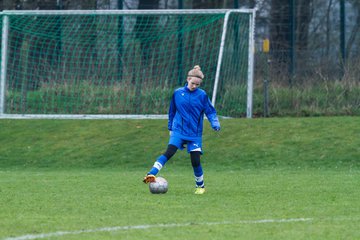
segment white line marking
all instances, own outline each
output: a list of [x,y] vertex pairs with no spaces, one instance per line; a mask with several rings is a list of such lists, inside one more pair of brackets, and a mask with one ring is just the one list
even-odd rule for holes
[[165,228],[184,227],[188,226],[211,225],[220,225],[243,224],[251,224],[274,223],[282,223],[297,222],[301,222],[312,221],[312,218],[291,218],[289,219],[274,219],[252,220],[246,220],[234,221],[214,222],[192,223],[183,223],[175,224],[177,223],[167,224],[145,225],[125,226],[107,227],[91,229],[84,230],[70,231],[60,231],[51,233],[33,234],[24,235],[22,236],[5,238],[4,240],[26,240],[48,238],[53,237],[57,237],[67,235],[73,235],[85,233],[104,232],[111,232],[125,230],[141,229],[158,228]]

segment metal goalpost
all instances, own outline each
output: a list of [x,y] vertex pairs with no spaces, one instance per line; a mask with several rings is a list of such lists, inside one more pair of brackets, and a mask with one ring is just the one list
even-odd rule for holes
[[162,119],[167,117],[166,114],[154,114],[128,113],[104,114],[98,113],[94,114],[90,113],[81,113],[77,114],[71,113],[35,113],[13,112],[9,113],[6,108],[8,80],[9,44],[10,29],[11,25],[9,17],[15,17],[30,16],[34,17],[53,16],[59,16],[63,17],[70,16],[130,16],[155,15],[163,16],[174,15],[186,16],[193,15],[224,15],[223,23],[221,33],[221,37],[218,46],[218,53],[214,76],[211,101],[213,105],[217,106],[217,99],[219,91],[219,85],[222,80],[221,75],[224,68],[224,63],[223,59],[225,52],[224,50],[226,46],[229,17],[233,14],[240,13],[248,14],[248,36],[245,37],[248,41],[246,44],[248,48],[246,57],[247,61],[246,92],[246,118],[252,118],[253,97],[254,45],[255,13],[255,9],[214,9],[212,10],[66,10],[45,10],[23,11],[3,11],[0,15],[2,22],[1,58],[0,99],[0,118],[48,118],[71,119],[153,119],[158,118]]

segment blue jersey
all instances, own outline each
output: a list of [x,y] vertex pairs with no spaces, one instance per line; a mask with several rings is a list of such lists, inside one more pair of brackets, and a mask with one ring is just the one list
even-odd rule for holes
[[190,140],[197,139],[202,137],[203,129],[203,119],[205,114],[211,125],[213,129],[220,128],[220,124],[218,119],[217,114],[215,109],[211,103],[209,98],[204,90],[198,88],[194,91],[190,91],[186,84],[184,87],[176,89],[173,94],[169,109],[168,124],[168,129],[176,135],[185,139]]

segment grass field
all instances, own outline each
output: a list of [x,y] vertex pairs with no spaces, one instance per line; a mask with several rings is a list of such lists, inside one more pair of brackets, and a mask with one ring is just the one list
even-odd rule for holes
[[318,118],[223,119],[221,134],[214,133],[205,123],[203,164],[207,191],[205,195],[194,195],[194,181],[188,155],[184,151],[178,152],[159,173],[169,181],[169,190],[167,194],[159,195],[150,194],[148,188],[140,181],[153,163],[156,157],[164,151],[168,140],[167,124],[165,120],[0,120],[0,239],[169,239],[360,239],[360,117],[330,117]]

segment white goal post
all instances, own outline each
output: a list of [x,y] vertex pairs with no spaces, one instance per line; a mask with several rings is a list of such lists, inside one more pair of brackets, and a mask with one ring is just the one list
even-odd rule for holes
[[1,41],[0,118],[54,118],[77,119],[166,118],[167,108],[173,90],[183,85],[186,78],[186,72],[196,65],[200,65],[206,77],[202,87],[207,91],[220,116],[252,118],[253,97],[254,45],[255,9],[214,9],[212,10],[65,10],[4,11],[0,13]]

